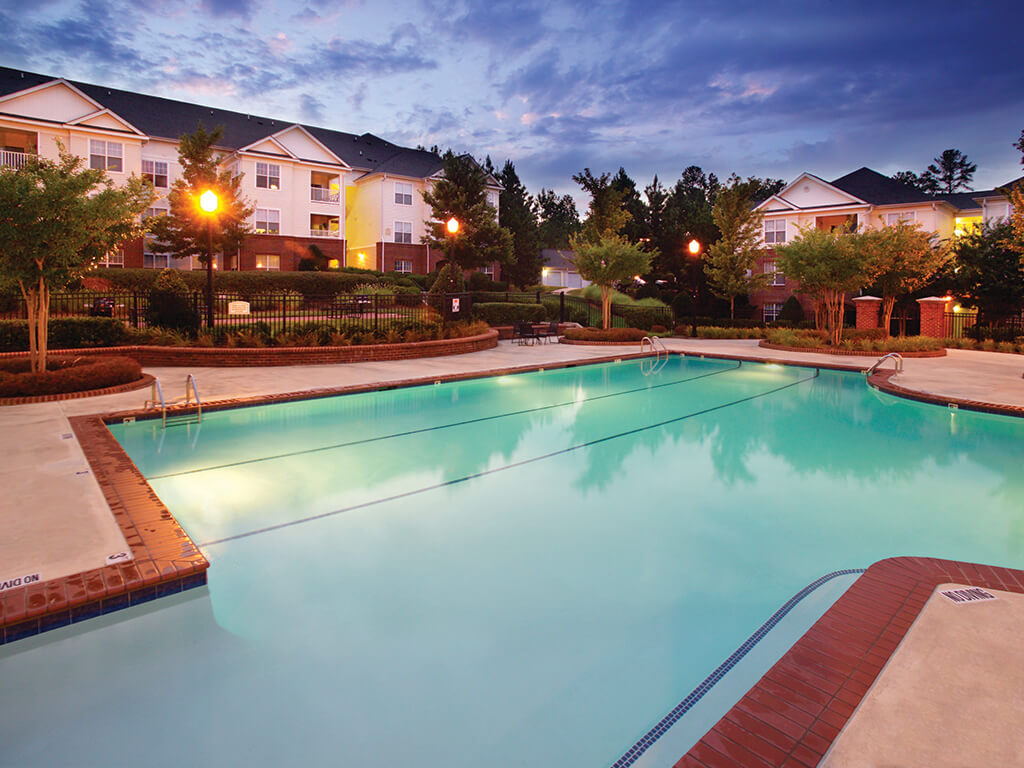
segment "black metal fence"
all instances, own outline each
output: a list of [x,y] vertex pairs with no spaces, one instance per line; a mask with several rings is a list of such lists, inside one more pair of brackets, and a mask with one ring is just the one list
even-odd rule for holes
[[[219,291],[214,298],[214,324],[216,328],[233,329],[264,323],[271,333],[285,332],[310,323],[333,326],[339,330],[385,332],[407,328],[413,324],[472,319],[474,302],[525,303],[543,305],[548,320],[579,323],[584,326],[600,326],[601,307],[581,297],[547,293],[483,292],[452,294],[411,293],[350,295],[346,294],[308,295],[293,291],[245,295]],[[77,291],[50,294],[50,318],[95,316],[116,318],[137,329],[161,325],[159,301],[146,291]],[[661,325],[669,329],[674,325],[670,308],[626,305],[612,305],[613,327]],[[182,294],[179,302],[192,317],[195,325],[206,318],[206,301],[204,292]],[[27,317],[24,301],[19,295],[0,300],[0,319],[23,319]]]
[[1024,315],[1017,313],[1006,315],[992,315],[974,312],[947,312],[945,316],[945,337],[950,338],[969,338],[977,340],[1013,341],[1024,335]]

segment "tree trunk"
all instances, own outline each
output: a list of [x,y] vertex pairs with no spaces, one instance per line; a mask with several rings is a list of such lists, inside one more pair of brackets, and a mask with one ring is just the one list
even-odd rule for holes
[[30,371],[34,373],[38,371],[37,327],[38,305],[38,295],[34,289],[27,289],[22,281],[19,280],[19,288],[25,301],[28,329]]
[[730,296],[730,320],[734,320],[734,304],[735,298],[734,296]]
[[889,330],[895,301],[895,296],[883,296],[882,311],[882,322],[881,326],[884,330],[885,334],[885,338],[889,338],[890,334]]
[[601,287],[602,315],[602,329],[607,330],[611,327],[610,316],[611,292],[610,286],[602,286]]
[[48,347],[49,292],[49,288],[40,277],[39,288],[39,301],[37,325],[38,367],[38,372],[43,372],[47,371],[46,362]]

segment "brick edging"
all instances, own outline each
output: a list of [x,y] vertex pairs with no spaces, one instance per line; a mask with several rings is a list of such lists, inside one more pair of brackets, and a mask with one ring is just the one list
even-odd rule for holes
[[579,340],[571,340],[563,337],[558,340],[560,344],[587,346],[638,346],[641,341],[601,341]]
[[[117,354],[130,357],[146,367],[160,366],[173,367],[236,367],[335,364],[413,359],[469,353],[494,348],[498,342],[498,331],[490,329],[483,333],[460,338],[386,344],[310,347],[257,347],[235,348],[209,347],[169,347],[137,345],[59,350],[50,351],[86,356],[108,354]],[[25,352],[0,353],[0,359],[23,356]]]
[[14,588],[0,594],[0,645],[205,584],[208,562],[156,495],[98,416],[72,416],[69,421],[107,503],[131,550],[133,561],[100,567],[85,572]]
[[967,410],[1019,417],[1024,417],[1024,407],[1011,405],[998,404],[932,394],[906,388],[892,382],[892,378],[897,372],[890,370],[880,370],[868,378],[868,384],[874,388],[892,395],[924,403]]
[[874,563],[839,599],[691,750],[676,763],[674,768],[733,768],[751,765],[797,768],[819,763],[883,669],[937,586],[949,582],[1024,594],[1024,570],[920,557],[895,557]]
[[48,395],[0,398],[0,406],[28,404],[50,402],[121,393],[142,389],[152,384],[154,377],[144,373],[141,378],[135,381],[119,385],[98,389]]
[[[816,347],[801,347],[787,346],[770,343],[763,339],[759,341],[759,346],[768,349],[794,352],[848,356],[876,357],[890,353],[884,352],[850,350]],[[947,355],[947,349],[943,348],[938,350],[898,352],[903,358],[932,358],[943,357]]]

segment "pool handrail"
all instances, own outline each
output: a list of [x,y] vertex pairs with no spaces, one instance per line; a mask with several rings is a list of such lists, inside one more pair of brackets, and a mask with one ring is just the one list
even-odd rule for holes
[[883,363],[890,358],[894,360],[894,373],[901,373],[903,370],[903,356],[896,352],[890,352],[881,357],[870,367],[865,371],[865,375],[869,377],[878,370]]

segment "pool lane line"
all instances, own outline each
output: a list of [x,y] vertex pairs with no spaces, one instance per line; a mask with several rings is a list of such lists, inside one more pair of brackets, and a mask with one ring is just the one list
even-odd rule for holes
[[796,593],[763,624],[735,651],[674,708],[640,739],[621,757],[610,768],[627,768],[635,763],[642,755],[649,748],[692,708],[730,671],[801,601],[821,586],[837,577],[864,573],[866,569],[862,568],[836,570],[822,576]]
[[200,548],[221,544],[331,517],[344,513],[410,497],[431,491],[460,484],[475,479],[534,463],[621,438],[651,430],[768,396],[817,378],[821,372],[816,368],[813,375],[764,392],[655,423],[585,442],[502,466],[480,471],[472,474],[412,490],[364,502],[306,517],[212,540],[198,544]]
[[673,386],[737,370],[743,366],[741,360],[734,366],[679,380],[576,400],[514,411],[396,433],[278,454],[239,461],[149,476],[148,480],[162,479],[251,464],[278,459],[339,449],[439,430],[558,408]]

